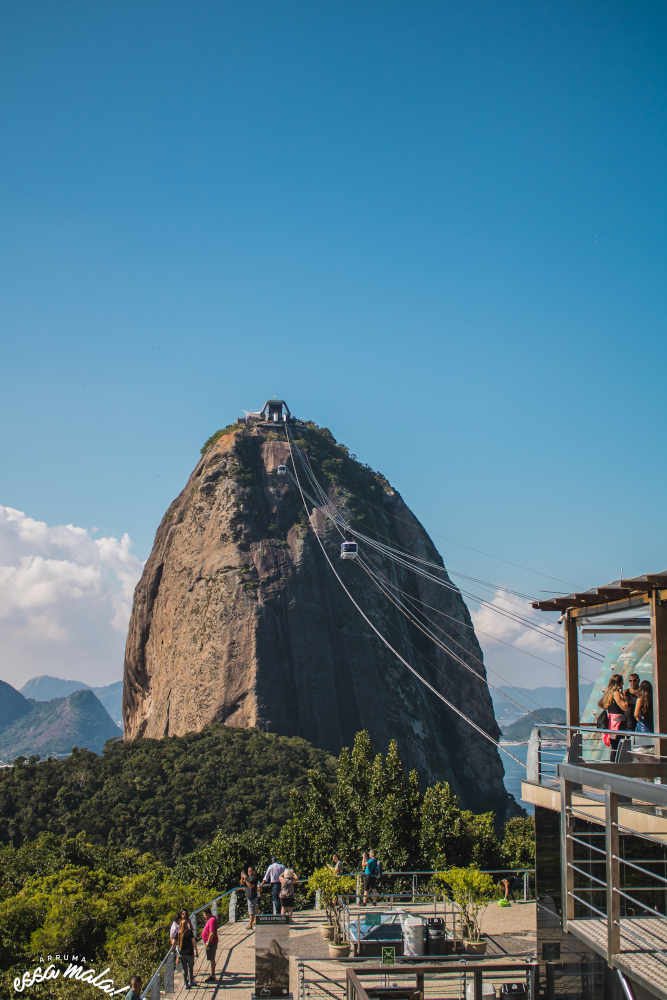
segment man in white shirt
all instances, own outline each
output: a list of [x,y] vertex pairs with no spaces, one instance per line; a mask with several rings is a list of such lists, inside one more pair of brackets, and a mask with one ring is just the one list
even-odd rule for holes
[[280,877],[285,870],[285,866],[278,861],[275,857],[271,857],[271,862],[267,869],[263,879],[263,885],[271,885],[273,911],[274,915],[280,914],[280,892],[281,888]]

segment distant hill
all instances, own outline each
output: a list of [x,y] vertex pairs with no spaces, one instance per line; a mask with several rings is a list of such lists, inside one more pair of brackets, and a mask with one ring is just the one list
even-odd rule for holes
[[55,677],[50,675],[42,675],[29,679],[21,689],[21,693],[27,698],[42,702],[65,697],[77,690],[92,690],[109,714],[114,723],[121,727],[122,711],[122,681],[113,682],[107,685],[96,687],[92,687],[84,682]]
[[[566,704],[565,687],[547,686],[532,688],[513,686],[499,686],[492,691],[492,696],[496,717],[502,730],[520,718],[528,710],[533,711],[540,705],[549,706],[565,710]],[[580,703],[584,706],[594,685],[585,683],[580,685]]]
[[73,746],[84,747],[93,751],[101,751],[107,739],[121,738],[121,731],[113,722],[106,710],[91,690],[79,690],[65,697],[44,702],[26,699],[8,685],[3,685],[3,694],[8,694],[4,689],[8,688],[27,705],[27,710],[23,710],[15,720],[0,729],[0,758],[6,761],[13,761],[16,757],[37,755],[41,756],[71,754]]
[[523,716],[516,721],[505,728],[502,733],[503,740],[523,740],[528,739],[534,726],[540,723],[552,723],[556,724],[565,723],[566,719],[566,714],[564,709],[558,708],[542,708],[529,713]]
[[[336,761],[326,752],[315,748],[301,738],[287,738],[215,723],[200,732],[156,740],[150,738],[107,744],[101,757],[82,749],[66,758],[0,769],[0,843],[20,844],[46,830],[58,836],[75,836],[81,831],[94,843],[134,847],[171,861],[209,841],[220,827],[228,834],[260,829],[267,836],[276,836],[289,814],[289,789],[306,787],[308,769],[322,767],[333,784]],[[76,692],[69,699],[93,698],[90,692]]]
[[31,705],[28,699],[6,682],[0,680],[0,729],[10,725],[30,711]]

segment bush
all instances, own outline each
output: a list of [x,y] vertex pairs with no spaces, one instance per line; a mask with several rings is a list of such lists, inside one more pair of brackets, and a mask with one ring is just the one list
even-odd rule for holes
[[461,912],[465,937],[474,942],[479,941],[481,934],[481,916],[489,902],[497,895],[497,888],[491,876],[472,866],[468,868],[453,867],[435,875],[435,882],[454,900]]

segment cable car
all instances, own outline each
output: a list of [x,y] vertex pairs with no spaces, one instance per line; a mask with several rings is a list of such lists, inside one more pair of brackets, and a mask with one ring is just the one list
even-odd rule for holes
[[287,466],[283,464],[279,464],[281,465],[278,465],[276,471],[278,476],[282,476],[283,477],[287,475]]
[[343,541],[341,545],[340,556],[343,559],[357,559],[358,549],[357,542],[353,541]]

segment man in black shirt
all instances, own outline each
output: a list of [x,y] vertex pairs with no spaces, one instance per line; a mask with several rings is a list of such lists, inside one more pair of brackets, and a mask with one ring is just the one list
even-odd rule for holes
[[246,896],[249,920],[246,928],[250,930],[254,929],[260,894],[259,880],[255,868],[249,864],[247,872],[241,871],[240,884],[244,887]]

